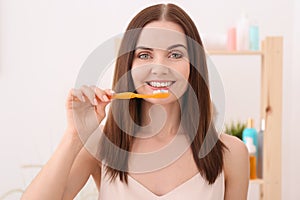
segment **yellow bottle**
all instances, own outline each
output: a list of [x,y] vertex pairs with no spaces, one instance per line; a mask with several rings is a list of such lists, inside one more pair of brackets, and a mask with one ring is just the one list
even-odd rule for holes
[[245,140],[246,143],[245,143],[247,147],[249,152],[250,166],[250,179],[255,179],[257,178],[256,169],[256,147],[253,143],[253,139],[250,137],[246,137]]

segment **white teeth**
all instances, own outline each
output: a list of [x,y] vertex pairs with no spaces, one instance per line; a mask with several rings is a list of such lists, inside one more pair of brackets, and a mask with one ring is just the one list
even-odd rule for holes
[[162,93],[168,93],[170,91],[166,90],[153,90],[153,94]]
[[149,84],[149,85],[153,87],[159,87],[157,88],[162,87],[166,87],[170,86],[173,82],[172,81],[162,82],[158,82],[152,81],[147,83]]

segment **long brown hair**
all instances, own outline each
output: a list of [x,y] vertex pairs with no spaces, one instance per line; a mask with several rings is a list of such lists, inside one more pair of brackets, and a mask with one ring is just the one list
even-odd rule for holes
[[[205,53],[203,49],[203,45],[196,27],[191,19],[184,10],[173,4],[158,4],[144,9],[135,16],[129,24],[122,40],[115,68],[113,83],[113,88],[116,92],[135,91],[131,74],[126,72],[131,71],[131,66],[133,61],[134,51],[141,29],[149,23],[153,21],[166,20],[180,25],[183,29],[187,37],[188,52],[190,61],[190,68],[189,83],[197,97],[199,113],[200,113],[199,121],[195,122],[193,116],[195,109],[192,104],[187,103],[183,103],[183,127],[186,133],[197,132],[194,136],[188,135],[191,141],[191,147],[194,160],[200,173],[210,184],[214,183],[216,179],[223,169],[223,154],[225,146],[218,138],[218,135],[213,125],[212,114],[212,105],[210,97],[208,81],[208,74]],[[120,180],[127,183],[128,156],[129,154],[123,152],[130,152],[133,144],[134,136],[126,133],[135,133],[135,127],[133,123],[141,125],[141,104],[142,100],[136,99],[125,101],[113,101],[110,108],[104,129],[104,133],[107,139],[102,139],[100,146],[100,157],[107,165],[105,173],[109,175],[112,180],[119,176]],[[191,89],[188,89],[181,98],[183,102],[188,102],[191,97]],[[202,158],[199,158],[200,149],[209,149],[209,153]],[[128,116],[121,111],[129,107],[130,116],[134,120],[128,120]],[[216,143],[210,150],[209,145],[214,144],[214,140]],[[116,151],[114,145],[121,149]],[[120,112],[112,112],[117,109]],[[195,131],[195,124],[198,125]],[[120,80],[125,75],[125,79]],[[204,139],[209,141],[204,143]],[[130,32],[132,30],[136,31]]]

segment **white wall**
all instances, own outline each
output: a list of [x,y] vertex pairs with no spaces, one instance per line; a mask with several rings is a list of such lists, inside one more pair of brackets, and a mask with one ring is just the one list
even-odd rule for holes
[[286,117],[286,122],[285,129],[283,133],[284,135],[282,145],[283,143],[283,195],[284,199],[300,199],[299,185],[300,183],[299,171],[300,167],[299,153],[300,147],[299,148],[300,135],[298,130],[299,125],[300,105],[299,107],[300,97],[300,88],[299,90],[300,82],[299,76],[300,74],[300,60],[299,62],[300,48],[299,46],[300,42],[299,36],[300,28],[300,2],[296,0],[294,2],[294,12],[293,20],[294,18],[293,35],[293,42],[291,47],[292,59],[292,63],[290,71],[290,79],[291,77],[290,86],[292,88],[286,89],[290,92],[288,95],[290,106],[286,105],[288,111]]
[[[27,164],[42,164],[46,162],[57,144],[65,128],[64,102],[68,91],[73,86],[80,67],[89,54],[106,39],[123,31],[131,18],[141,9],[157,1],[132,1],[112,0],[103,2],[94,0],[87,1],[71,0],[60,1],[56,0],[30,0],[26,1],[8,0],[1,0],[0,5],[0,89],[1,93],[0,108],[0,149],[1,166],[0,177],[0,195],[11,188],[23,188],[28,180],[28,174],[36,173],[20,169],[20,165]],[[225,34],[227,28],[239,18],[242,10],[246,11],[251,18],[255,18],[259,21],[261,37],[269,35],[284,35],[284,109],[283,128],[284,132],[283,143],[283,199],[299,199],[300,195],[296,188],[300,178],[296,170],[299,165],[294,153],[300,150],[296,142],[300,139],[296,129],[296,119],[300,112],[298,104],[300,99],[298,86],[299,62],[296,57],[300,53],[298,45],[300,41],[295,35],[300,32],[300,14],[295,11],[300,9],[299,1],[295,0],[262,1],[252,0],[204,1],[175,1],[189,13],[197,25],[201,33],[212,34]],[[215,64],[220,71],[224,82],[227,99],[227,108],[226,116],[233,119],[238,117],[243,119],[251,115],[258,120],[259,106],[259,61],[255,58],[212,58]],[[236,106],[236,102],[243,102],[247,110],[240,111]],[[236,91],[240,92],[242,97],[248,95],[249,99],[236,99]],[[246,84],[239,87],[232,87],[233,83],[242,81]],[[225,66],[224,62],[234,62],[235,67],[230,64]]]

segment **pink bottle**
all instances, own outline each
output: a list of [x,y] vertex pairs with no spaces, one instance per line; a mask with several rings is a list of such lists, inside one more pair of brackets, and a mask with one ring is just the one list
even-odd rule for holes
[[227,35],[227,50],[231,51],[235,51],[236,49],[236,28],[234,27],[232,27],[228,30]]

